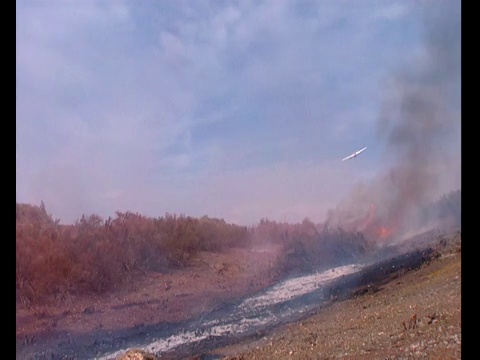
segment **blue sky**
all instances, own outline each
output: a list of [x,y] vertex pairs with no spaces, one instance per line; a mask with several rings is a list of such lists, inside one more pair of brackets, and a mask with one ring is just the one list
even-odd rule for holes
[[[442,161],[432,170],[440,180],[435,186],[436,194],[460,188],[460,94],[459,31],[447,29],[459,22],[459,2],[326,0],[214,1],[193,0],[137,1],[54,0],[38,1],[19,0],[16,7],[16,201],[39,205],[43,199],[50,214],[68,224],[84,214],[114,215],[115,211],[132,211],[155,217],[170,213],[223,218],[229,222],[251,225],[263,218],[294,222],[307,218],[318,222],[359,184],[371,182],[395,163],[395,150],[378,128],[400,77],[438,89],[448,101],[438,101],[445,124],[432,146],[442,148]],[[343,163],[343,157],[364,146],[369,148],[357,158]],[[445,54],[430,43],[450,43]],[[438,26],[447,27],[446,32],[437,31]]]

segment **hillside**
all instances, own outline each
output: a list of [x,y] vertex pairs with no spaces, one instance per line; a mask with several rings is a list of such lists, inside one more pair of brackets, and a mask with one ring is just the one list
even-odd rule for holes
[[[241,360],[254,359],[331,359],[335,358],[350,359],[415,359],[419,358],[454,359],[461,359],[461,234],[459,232],[447,237],[438,237],[432,244],[432,252],[421,265],[408,270],[402,267],[394,268],[395,261],[385,262],[390,265],[379,272],[389,276],[381,276],[374,282],[358,286],[331,298],[331,302],[302,320],[274,328],[228,346],[219,347],[214,350],[198,346],[194,352],[163,354],[157,358],[173,360],[178,359],[198,360],[203,359]],[[154,355],[138,349],[132,348],[116,358],[121,360],[142,359],[157,359]]]
[[215,357],[228,360],[267,359],[279,358],[298,359],[331,359],[335,358],[350,359],[461,359],[461,234],[455,234],[438,251],[438,258],[422,265],[419,269],[396,276],[386,283],[371,288],[357,289],[356,296],[347,300],[335,302],[307,319],[300,322],[287,325],[275,330],[272,334],[266,334],[255,340],[244,342],[214,351]]
[[[291,225],[262,220],[255,228],[247,229],[206,217],[199,219],[166,215],[160,218],[147,218],[139,214],[117,213],[116,218],[104,220],[94,215],[83,217],[73,225],[62,225],[48,214],[43,205],[38,207],[17,203],[17,280],[16,345],[17,359],[68,358],[90,358],[95,354],[125,347],[125,339],[141,338],[152,329],[193,319],[272,285],[293,271],[308,271],[322,264],[328,268],[340,259],[357,259],[376,252],[360,233],[322,228],[307,220]],[[231,346],[214,350],[214,346],[199,347],[193,352],[192,359],[211,358],[241,359],[292,356],[298,358],[361,357],[388,357],[393,350],[405,352],[408,346],[412,346],[413,357],[432,353],[431,346],[457,358],[460,350],[460,298],[461,232],[438,236],[443,230],[437,229],[434,238],[436,257],[413,272],[396,271],[372,287],[353,289],[354,293],[332,298],[329,306],[302,323],[279,327],[272,333],[259,334],[256,338]],[[439,208],[451,209],[450,202],[442,201]],[[347,354],[337,352],[343,349]]]

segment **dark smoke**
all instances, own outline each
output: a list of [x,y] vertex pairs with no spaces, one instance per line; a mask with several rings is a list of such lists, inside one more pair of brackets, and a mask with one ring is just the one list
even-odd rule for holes
[[[460,170],[460,145],[459,141],[460,117],[460,2],[456,1],[443,1],[426,6],[423,20],[425,38],[423,56],[419,57],[414,64],[395,73],[389,81],[379,113],[377,127],[378,141],[383,144],[384,156],[387,172],[379,175],[369,184],[360,186],[334,211],[330,213],[329,222],[352,230],[365,231],[369,235],[379,237],[393,229],[392,233],[399,235],[404,232],[427,225],[420,223],[422,209],[438,195],[444,180]],[[389,229],[381,233],[380,228]]]

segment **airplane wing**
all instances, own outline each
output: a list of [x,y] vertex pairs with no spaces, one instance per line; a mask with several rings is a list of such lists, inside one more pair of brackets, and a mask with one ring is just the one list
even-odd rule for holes
[[355,154],[358,155],[362,152],[368,148],[366,147],[365,147],[361,149],[356,152]]

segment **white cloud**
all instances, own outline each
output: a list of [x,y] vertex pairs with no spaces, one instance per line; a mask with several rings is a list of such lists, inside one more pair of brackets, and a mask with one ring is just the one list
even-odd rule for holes
[[387,20],[398,20],[398,19],[407,15],[409,10],[408,5],[404,3],[394,2],[378,9],[378,10],[374,12],[374,17]]
[[[408,21],[402,2],[381,7],[366,3],[336,2],[244,1],[238,2],[182,1],[143,3],[128,1],[106,2],[90,0],[74,2],[17,2],[17,200],[38,203],[42,199],[54,214],[69,221],[85,212],[106,215],[120,209],[159,215],[166,211],[199,215],[206,214],[246,222],[265,217],[317,218],[325,204],[333,202],[337,192],[335,186],[351,176],[337,169],[337,160],[352,141],[375,141],[373,132],[382,77],[419,42],[410,47],[409,38],[399,45],[387,36],[399,36],[389,21],[378,21],[379,17]],[[375,161],[369,161],[360,177],[375,170]]]

